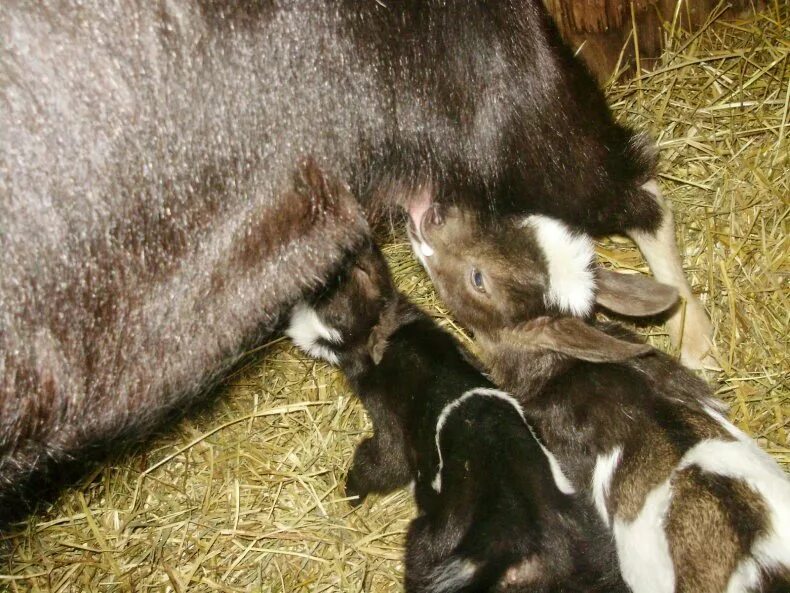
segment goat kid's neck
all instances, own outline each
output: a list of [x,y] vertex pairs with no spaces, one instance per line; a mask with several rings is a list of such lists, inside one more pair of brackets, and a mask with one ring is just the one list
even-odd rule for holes
[[380,363],[381,358],[386,355],[386,351],[389,340],[398,330],[420,318],[415,308],[400,293],[383,307],[376,323],[368,334],[359,339],[340,356],[339,366],[346,377],[352,380],[356,380]]
[[490,371],[493,382],[514,395],[522,402],[526,402],[535,397],[550,380],[572,366],[573,361],[568,357],[546,349],[530,348],[524,345],[510,342],[499,332],[490,334],[480,333],[475,336],[480,347],[483,362]]

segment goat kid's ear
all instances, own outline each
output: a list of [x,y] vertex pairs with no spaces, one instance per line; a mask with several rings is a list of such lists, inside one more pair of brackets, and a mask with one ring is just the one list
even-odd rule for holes
[[370,334],[367,345],[368,351],[375,366],[378,365],[382,360],[387,347],[388,333],[384,331],[381,325],[377,325]]
[[511,339],[531,349],[540,350],[548,350],[566,355],[578,359],[595,363],[622,362],[645,354],[652,350],[650,345],[624,341],[609,335],[578,318],[565,317],[556,319],[548,318],[541,318],[512,331]]
[[388,345],[388,341],[393,333],[398,327],[398,303],[395,301],[385,308],[380,317],[378,322],[371,331],[367,344],[367,348],[373,362],[376,365],[380,364]]
[[377,285],[372,273],[372,272],[362,265],[355,264],[351,270],[351,274],[354,281],[360,289],[363,295],[369,299],[374,299],[379,297],[380,293],[380,289]]
[[622,274],[598,268],[597,273],[597,286],[596,303],[615,313],[633,317],[647,317],[663,312],[675,305],[678,299],[678,292],[676,288],[656,281],[641,274]]

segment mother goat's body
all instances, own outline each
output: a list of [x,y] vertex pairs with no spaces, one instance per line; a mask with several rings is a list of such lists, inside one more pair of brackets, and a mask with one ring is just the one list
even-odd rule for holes
[[[639,187],[652,175],[652,157],[626,130],[613,123],[599,91],[559,42],[540,3],[406,2],[391,7],[375,2],[258,1],[68,2],[11,0],[0,5],[0,442],[0,507],[7,508],[34,475],[116,439],[139,438],[202,391],[250,345],[272,332],[286,306],[321,282],[367,232],[366,221],[428,186],[448,200],[455,195],[477,195],[479,209],[506,207],[552,213],[595,234],[634,228],[650,234],[662,224],[661,205]],[[306,162],[314,162],[336,179],[350,184],[360,201],[332,199],[337,193],[318,188]],[[598,216],[576,216],[579,207]]]

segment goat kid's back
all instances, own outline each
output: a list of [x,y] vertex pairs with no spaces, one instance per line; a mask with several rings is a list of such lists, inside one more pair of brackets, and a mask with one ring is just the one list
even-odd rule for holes
[[580,484],[614,534],[622,575],[635,593],[687,591],[702,592],[740,592],[780,590],[790,584],[790,482],[774,460],[723,416],[717,403],[710,399],[707,386],[665,357],[655,352],[625,365],[580,362],[553,377],[537,393],[520,393],[530,401],[525,408],[547,445],[554,450],[574,484]]

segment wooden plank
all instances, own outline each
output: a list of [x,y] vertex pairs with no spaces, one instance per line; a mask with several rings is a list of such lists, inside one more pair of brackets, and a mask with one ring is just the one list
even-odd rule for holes
[[[581,47],[580,55],[600,81],[606,81],[614,71],[623,46],[628,42],[624,55],[624,63],[633,65],[634,47],[629,37],[633,28],[631,7],[633,3],[640,58],[647,66],[662,53],[664,37],[662,22],[670,22],[680,1],[679,26],[687,30],[695,30],[705,23],[709,15],[721,3],[717,0],[543,0],[565,39],[575,49]],[[745,11],[764,5],[764,0],[729,0],[730,7],[723,18],[733,18]]]

